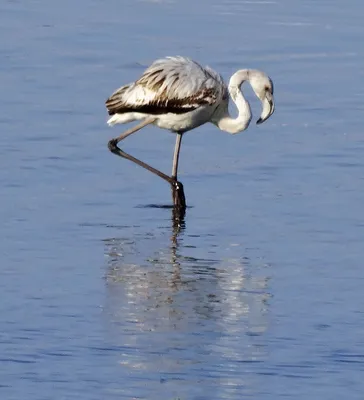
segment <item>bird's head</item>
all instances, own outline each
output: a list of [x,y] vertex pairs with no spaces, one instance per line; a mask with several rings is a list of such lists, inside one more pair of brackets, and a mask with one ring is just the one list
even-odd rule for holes
[[263,109],[260,117],[257,121],[257,124],[260,124],[267,120],[273,113],[275,109],[274,99],[273,94],[274,89],[272,80],[264,73],[260,71],[256,70],[249,70],[249,81],[256,95],[260,100],[262,104]]

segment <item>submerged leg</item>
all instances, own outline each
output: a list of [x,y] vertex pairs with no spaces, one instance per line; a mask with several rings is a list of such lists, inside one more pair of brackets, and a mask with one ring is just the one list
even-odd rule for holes
[[173,161],[172,172],[172,178],[176,180],[177,180],[178,167],[179,157],[180,150],[182,137],[183,133],[177,133],[176,139],[176,143],[175,145]]

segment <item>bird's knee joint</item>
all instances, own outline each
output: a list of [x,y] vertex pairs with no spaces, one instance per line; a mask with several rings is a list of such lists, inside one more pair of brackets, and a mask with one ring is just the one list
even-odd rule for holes
[[117,139],[111,139],[108,143],[108,149],[111,151],[115,151],[115,150],[117,147]]

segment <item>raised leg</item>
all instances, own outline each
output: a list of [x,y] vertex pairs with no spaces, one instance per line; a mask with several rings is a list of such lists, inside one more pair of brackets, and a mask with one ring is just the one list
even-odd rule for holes
[[153,173],[166,181],[171,185],[173,202],[175,207],[182,216],[186,208],[186,202],[182,183],[177,180],[177,174],[179,153],[182,135],[177,133],[177,137],[174,155],[172,177],[169,176],[159,170],[140,160],[125,152],[118,147],[117,144],[128,136],[136,132],[145,126],[154,122],[154,117],[143,121],[139,124],[125,132],[116,138],[112,139],[108,142],[108,147],[111,152],[121,157],[131,161]]
[[129,160],[157,175],[171,184],[174,182],[169,176],[138,159],[134,157],[120,149],[117,145],[119,142],[123,140],[130,135],[138,131],[144,127],[154,122],[156,118],[146,118],[142,122],[126,131],[120,135],[116,138],[112,139],[108,142],[108,147],[111,152],[121,157]]
[[117,146],[111,147],[109,141],[109,148],[111,152],[121,157],[129,160],[144,168],[165,180],[173,186],[174,185],[176,181],[169,176],[165,174],[157,169],[142,161],[125,152],[122,150]]
[[176,142],[174,152],[173,162],[172,171],[172,179],[173,179],[177,180],[178,166],[179,160],[179,156],[181,144],[182,137],[183,133],[177,133],[176,138]]
[[131,128],[126,131],[117,137],[109,141],[108,146],[111,152],[112,150],[111,148],[115,147],[119,142],[123,140],[130,135],[138,131],[144,127],[154,122],[156,118],[147,118],[142,121],[142,122]]

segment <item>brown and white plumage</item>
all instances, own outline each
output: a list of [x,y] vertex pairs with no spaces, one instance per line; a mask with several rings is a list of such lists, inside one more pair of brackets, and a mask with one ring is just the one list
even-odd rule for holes
[[[242,69],[233,74],[227,87],[220,75],[209,67],[204,67],[189,58],[179,57],[168,57],[155,61],[136,82],[123,86],[114,92],[106,102],[106,106],[110,117],[108,121],[109,125],[139,120],[143,121],[116,138],[109,141],[109,149],[113,152],[138,164],[156,174],[175,186],[177,179],[178,160],[182,136],[184,132],[191,130],[207,122],[211,122],[223,130],[233,134],[243,131],[249,126],[252,116],[250,106],[242,94],[241,87],[245,80],[249,82],[257,96],[262,102],[263,110],[257,123],[262,123],[274,113],[273,83],[267,75],[258,70]],[[159,127],[177,133],[176,143],[173,161],[172,177],[168,176],[120,150],[117,146],[119,142],[150,123]],[[230,116],[228,108],[229,94],[238,109],[238,115],[235,119]]]
[[[211,122],[219,126],[221,130],[226,130],[231,133],[236,133],[247,128],[251,119],[251,114],[249,105],[241,94],[240,86],[247,79],[251,84],[253,89],[264,105],[264,101],[267,95],[270,104],[261,116],[261,120],[268,118],[274,112],[273,87],[271,80],[262,72],[255,70],[241,70],[233,75],[227,88],[220,74],[208,67],[203,67],[191,59],[178,56],[156,60],[143,74],[136,82],[123,86],[114,92],[105,103],[111,117],[108,121],[109,125],[143,119],[150,116],[155,116],[155,125],[177,132],[184,132],[194,128],[206,122]],[[237,119],[232,120],[228,113],[228,91],[239,109],[239,115]]]
[[136,112],[146,114],[159,115],[167,113],[178,114],[183,114],[195,110],[200,107],[205,106],[211,106],[220,101],[223,95],[227,93],[222,77],[214,71],[209,68],[203,68],[197,63],[187,58],[179,57],[170,57],[155,61],[143,74],[136,82],[124,86],[115,91],[106,102],[106,106],[110,115],[123,114],[130,112]]

